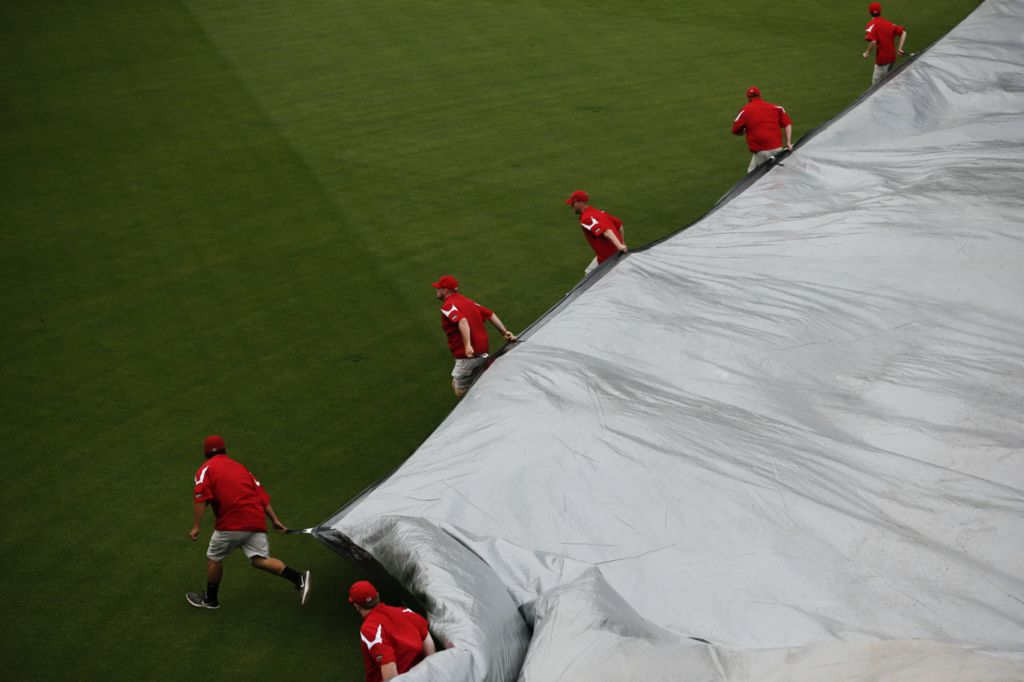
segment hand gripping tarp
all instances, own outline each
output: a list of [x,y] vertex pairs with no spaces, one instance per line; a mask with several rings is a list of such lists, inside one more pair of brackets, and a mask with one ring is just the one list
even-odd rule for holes
[[416,680],[1023,680],[1024,663],[1024,1],[989,0],[937,44],[692,227],[599,271],[492,366],[441,426],[399,470],[320,527],[321,541],[361,548],[423,601],[436,634],[454,645],[406,675]]

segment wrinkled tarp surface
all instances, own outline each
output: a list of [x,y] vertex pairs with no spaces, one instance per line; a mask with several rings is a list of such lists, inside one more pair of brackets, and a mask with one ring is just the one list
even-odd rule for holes
[[423,600],[436,634],[455,645],[407,674],[407,680],[1022,680],[1024,670],[1024,1],[988,0],[953,32],[693,227],[603,269],[493,365],[442,425],[398,471],[322,525],[317,536],[329,544],[349,538]]

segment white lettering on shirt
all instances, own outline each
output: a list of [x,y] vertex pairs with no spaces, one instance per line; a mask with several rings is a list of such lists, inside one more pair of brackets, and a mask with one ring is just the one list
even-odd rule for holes
[[593,228],[597,226],[599,222],[596,216],[589,225],[583,224],[581,220],[581,227],[589,231],[593,231]]
[[447,310],[442,309],[441,311],[446,317],[450,319],[452,314],[458,311],[458,307],[453,303],[451,309]]
[[382,634],[382,624],[378,624],[378,626],[375,638],[372,640],[367,640],[360,631],[360,637],[363,642],[366,646],[368,651],[372,649],[375,645],[383,643]]
[[199,476],[195,480],[195,485],[197,486],[202,484],[204,480],[207,471],[209,467],[207,466],[200,470]]
[[734,122],[738,121],[743,115],[744,111],[742,109],[738,114],[736,118],[735,117]]

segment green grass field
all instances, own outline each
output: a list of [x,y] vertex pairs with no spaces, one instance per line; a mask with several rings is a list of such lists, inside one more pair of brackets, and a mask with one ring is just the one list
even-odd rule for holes
[[[595,204],[623,218],[633,247],[664,236],[699,218],[744,172],[750,156],[728,129],[751,83],[792,114],[796,138],[848,106],[870,83],[870,65],[860,58],[866,2],[717,3],[436,0],[148,2],[7,2],[0,7],[2,282],[3,613],[2,667],[5,679],[363,679],[354,616],[341,597],[357,571],[306,536],[271,537],[274,554],[315,574],[311,603],[301,610],[286,582],[248,568],[240,554],[227,561],[219,612],[191,610],[182,595],[203,587],[208,518],[200,544],[189,542],[191,476],[201,462],[201,438],[215,432],[267,484],[282,520],[298,528],[322,521],[360,490],[400,464],[451,410],[450,367],[430,282],[445,272],[459,276],[465,293],[495,309],[514,331],[530,324],[578,281],[591,255],[562,199],[575,188],[589,189]],[[919,50],[948,31],[977,5],[976,0],[886,2],[886,15],[909,26],[909,49]]]

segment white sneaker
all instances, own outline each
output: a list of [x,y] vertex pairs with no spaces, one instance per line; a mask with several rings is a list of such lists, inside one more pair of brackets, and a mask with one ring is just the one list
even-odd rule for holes
[[311,586],[310,575],[310,571],[306,570],[302,576],[302,582],[298,589],[300,592],[300,604],[305,605]]

